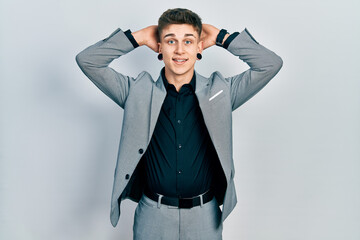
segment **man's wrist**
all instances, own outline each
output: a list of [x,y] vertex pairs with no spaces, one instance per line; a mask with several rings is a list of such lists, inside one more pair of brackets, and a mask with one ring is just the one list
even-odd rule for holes
[[142,33],[141,30],[138,30],[138,31],[131,33],[133,37],[138,44],[140,46],[141,46],[145,45],[145,41]]
[[227,33],[226,34],[224,37],[223,41],[222,42],[222,46],[224,46],[224,42],[225,43],[227,39],[230,35],[231,34]]
[[225,40],[225,36],[227,39],[226,35],[228,35],[228,34],[227,30],[223,29],[221,29],[217,35],[215,43],[217,46],[221,46],[222,48],[224,41],[225,43],[226,38]]
[[138,41],[135,39],[130,29],[128,29],[128,30],[124,32],[124,33],[132,44],[134,48],[138,47],[139,45]]

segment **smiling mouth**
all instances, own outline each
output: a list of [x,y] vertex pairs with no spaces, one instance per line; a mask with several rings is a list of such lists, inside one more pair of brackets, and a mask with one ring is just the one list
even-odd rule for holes
[[173,58],[172,60],[177,64],[183,64],[189,59],[184,59],[180,58],[182,59],[178,58]]

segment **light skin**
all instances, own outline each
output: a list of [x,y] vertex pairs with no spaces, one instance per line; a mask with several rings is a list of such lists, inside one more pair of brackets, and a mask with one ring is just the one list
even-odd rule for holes
[[[194,73],[194,69],[197,58],[197,53],[201,53],[205,49],[215,45],[217,35],[220,31],[219,29],[209,24],[204,24],[203,23],[201,37],[192,25],[188,24],[170,24],[163,29],[158,40],[157,25],[149,26],[133,33],[132,34],[139,45],[140,46],[145,45],[157,53],[162,53],[165,66],[165,76],[169,83],[174,85],[178,92],[184,84],[190,83]],[[229,35],[227,33],[223,40],[223,44]]]

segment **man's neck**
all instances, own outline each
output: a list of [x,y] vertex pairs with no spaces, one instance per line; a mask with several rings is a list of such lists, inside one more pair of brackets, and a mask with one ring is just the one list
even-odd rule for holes
[[165,77],[169,84],[173,84],[178,92],[180,91],[181,87],[185,84],[189,84],[191,81],[194,73],[194,69],[185,73],[181,75],[171,74],[169,70],[168,72],[165,67]]

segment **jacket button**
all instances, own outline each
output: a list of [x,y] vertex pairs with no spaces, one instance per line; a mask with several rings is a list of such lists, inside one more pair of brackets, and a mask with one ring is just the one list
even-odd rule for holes
[[138,151],[141,155],[144,151],[141,147]]
[[126,174],[125,178],[127,181],[130,177],[130,175],[128,174]]

